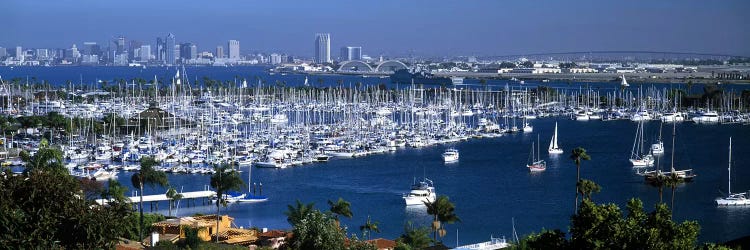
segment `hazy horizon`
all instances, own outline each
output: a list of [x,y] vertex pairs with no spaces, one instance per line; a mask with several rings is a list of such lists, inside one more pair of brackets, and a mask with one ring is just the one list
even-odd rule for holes
[[153,45],[157,38],[173,32],[178,42],[191,42],[197,44],[199,51],[214,51],[217,45],[226,46],[227,39],[239,40],[243,54],[253,51],[284,52],[301,56],[312,56],[315,33],[330,33],[332,54],[336,57],[340,46],[363,46],[363,53],[373,56],[413,54],[423,56],[444,56],[467,55],[485,56],[582,51],[660,51],[750,56],[750,30],[746,27],[750,19],[744,12],[750,8],[750,2],[738,0],[713,2],[695,1],[663,2],[637,1],[475,1],[469,2],[447,1],[384,1],[354,2],[342,1],[260,2],[228,1],[224,2],[138,1],[116,2],[87,0],[81,1],[30,1],[10,0],[0,2],[0,14],[3,18],[3,34],[0,38],[0,47],[64,48],[90,41],[102,44],[119,36]]

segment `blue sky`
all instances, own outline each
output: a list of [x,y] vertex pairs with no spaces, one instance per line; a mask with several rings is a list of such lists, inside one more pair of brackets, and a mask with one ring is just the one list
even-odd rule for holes
[[501,55],[555,52],[625,50],[666,51],[750,55],[749,0],[696,1],[652,1],[638,0],[604,1],[585,0],[579,1],[430,1],[426,0],[402,1],[388,0],[366,1],[212,1],[136,0],[132,1],[2,0],[0,6],[0,47],[67,47],[87,41],[105,42],[119,35],[151,44],[155,43],[156,38],[173,32],[179,42],[195,42],[199,49],[211,51],[218,45],[225,46],[228,39],[240,39],[242,52],[259,51],[280,51],[305,56],[313,55],[314,33],[331,32],[333,54],[338,55],[338,47],[349,45],[363,47],[363,53],[375,56],[380,54],[391,55],[412,53],[418,55]]

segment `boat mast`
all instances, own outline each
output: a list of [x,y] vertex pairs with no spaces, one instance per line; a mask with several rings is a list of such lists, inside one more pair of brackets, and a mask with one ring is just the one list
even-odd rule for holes
[[732,147],[732,139],[730,136],[729,145],[729,152],[728,171],[728,195],[731,195],[731,165]]
[[672,148],[671,165],[671,173],[673,173],[675,172],[674,165],[674,153],[676,145],[675,146],[676,128],[676,122],[673,122],[673,126],[672,143]]

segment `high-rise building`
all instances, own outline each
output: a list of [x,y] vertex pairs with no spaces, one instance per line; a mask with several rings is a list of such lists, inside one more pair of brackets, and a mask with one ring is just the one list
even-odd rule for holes
[[149,61],[151,58],[151,46],[149,45],[143,45],[140,47],[140,51],[139,56],[140,61]]
[[103,52],[100,46],[95,42],[84,42],[83,44],[84,46],[82,51],[84,55],[94,55],[101,56]]
[[161,37],[157,37],[156,46],[154,52],[156,61],[161,62],[163,63],[165,60],[165,45],[163,40]]
[[223,58],[224,56],[224,50],[223,46],[218,46],[216,47],[215,58]]
[[138,48],[138,51],[143,44],[139,41],[135,40],[130,40],[128,43],[128,47],[129,59],[132,60],[136,60],[140,55],[141,54],[137,51],[136,51]]
[[17,61],[24,61],[24,54],[23,50],[21,46],[17,46],[15,49],[15,53],[14,56]]
[[235,40],[229,40],[228,43],[228,55],[230,59],[240,59],[240,46],[239,41]]
[[275,65],[283,63],[283,56],[279,54],[275,53],[272,53],[269,60],[270,64],[271,64]]
[[114,41],[114,42],[116,46],[115,51],[116,54],[122,54],[126,52],[126,46],[125,48],[126,42],[126,41],[125,37],[121,36]]
[[44,60],[49,59],[51,58],[49,54],[49,50],[47,49],[36,49],[36,56],[37,60]]
[[5,48],[1,47],[0,48],[0,58],[3,58],[9,55],[7,55],[7,50]]
[[180,45],[180,58],[185,59],[183,60],[195,59],[197,58],[197,54],[198,54],[196,45],[192,43],[184,43]]
[[165,41],[165,63],[168,64],[175,64],[176,62],[176,56],[179,52],[175,52],[176,46],[175,36],[171,33],[169,33],[166,38]]
[[331,63],[330,42],[330,33],[317,33],[315,41],[315,63]]
[[362,60],[362,55],[361,51],[362,51],[361,47],[355,47],[347,46],[341,48],[341,52],[340,59],[341,61]]

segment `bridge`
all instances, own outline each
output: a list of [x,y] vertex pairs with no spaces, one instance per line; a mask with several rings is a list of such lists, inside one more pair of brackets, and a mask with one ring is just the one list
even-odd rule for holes
[[397,60],[390,60],[377,63],[374,67],[366,62],[357,60],[353,60],[351,61],[347,61],[341,62],[339,68],[336,70],[339,72],[383,72],[381,73],[393,72],[400,69],[406,69],[409,67],[405,64]]

